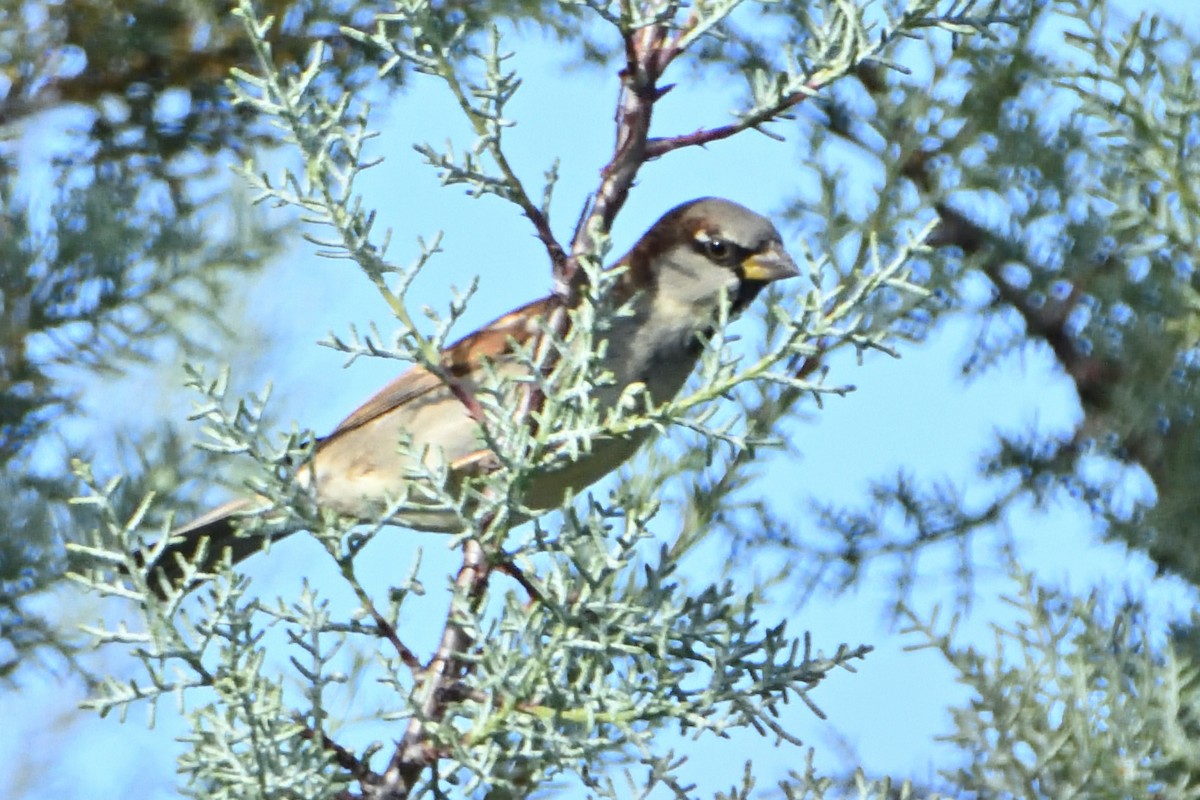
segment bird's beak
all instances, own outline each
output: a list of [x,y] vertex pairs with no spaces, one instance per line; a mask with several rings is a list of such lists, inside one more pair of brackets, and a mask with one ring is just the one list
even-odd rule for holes
[[780,244],[774,242],[764,251],[755,253],[744,260],[741,265],[743,278],[752,281],[766,283],[798,276],[800,272],[793,260]]

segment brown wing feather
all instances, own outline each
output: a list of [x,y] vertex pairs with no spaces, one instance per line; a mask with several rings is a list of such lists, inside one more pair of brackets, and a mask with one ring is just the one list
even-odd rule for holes
[[326,442],[338,436],[361,426],[403,404],[442,386],[442,380],[435,375],[422,367],[413,367],[386,385],[338,424],[332,432],[320,441]]
[[[551,296],[527,304],[498,318],[486,326],[462,338],[442,351],[442,362],[452,376],[470,375],[484,360],[496,360],[512,351],[512,343],[523,344],[538,332],[537,321],[544,318],[558,301],[557,297]],[[389,383],[341,422],[330,434],[322,439],[323,443],[361,426],[416,398],[444,386],[442,378],[422,367],[413,367]]]

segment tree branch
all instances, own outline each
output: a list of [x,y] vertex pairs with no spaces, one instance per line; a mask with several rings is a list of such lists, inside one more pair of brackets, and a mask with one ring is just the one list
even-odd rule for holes
[[624,31],[626,63],[620,74],[621,88],[616,117],[616,143],[613,156],[601,171],[601,182],[579,222],[573,236],[570,256],[555,273],[555,293],[569,298],[582,282],[584,273],[579,269],[578,258],[595,251],[597,233],[607,233],[624,203],[640,168],[648,159],[646,148],[654,104],[670,90],[671,86],[659,87],[658,82],[663,72],[679,52],[666,23],[660,22]]
[[485,598],[491,566],[478,539],[467,539],[463,545],[463,562],[455,581],[455,591],[440,644],[414,691],[421,692],[420,704],[379,783],[371,786],[364,786],[365,796],[377,800],[401,800],[408,797],[422,774],[437,759],[428,742],[427,723],[441,721],[446,713],[453,683],[458,681],[464,669],[460,656],[472,646],[473,640],[460,615],[463,602],[473,612],[478,611]]
[[817,81],[807,83],[805,90],[792,93],[786,96],[778,103],[756,113],[745,116],[737,122],[709,129],[701,129],[689,134],[683,134],[670,137],[658,137],[648,140],[645,150],[646,160],[653,160],[677,149],[693,146],[705,146],[709,143],[725,139],[749,129],[755,129],[772,138],[782,138],[762,129],[762,125],[776,118],[814,94],[822,86]]
[[1010,249],[994,235],[945,203],[940,201],[934,206],[942,221],[928,241],[931,246],[956,246],[967,255],[975,255],[985,248],[1000,248],[998,252],[980,262],[978,268],[992,282],[999,300],[1009,305],[1022,316],[1028,333],[1046,342],[1065,371],[1075,384],[1080,401],[1089,413],[1107,410],[1114,386],[1120,379],[1120,366],[1109,359],[1087,354],[1078,345],[1066,328],[1070,314],[1085,293],[1078,280],[1074,281],[1067,296],[1059,301],[1035,302],[1024,288],[1014,284],[1004,273]]

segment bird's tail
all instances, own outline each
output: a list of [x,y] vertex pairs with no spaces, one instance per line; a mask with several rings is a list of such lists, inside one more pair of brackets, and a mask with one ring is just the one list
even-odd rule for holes
[[[146,567],[149,586],[161,598],[165,598],[171,588],[192,589],[192,585],[184,586],[186,575],[195,572],[210,573],[226,558],[235,564],[261,550],[265,544],[264,536],[240,531],[241,521],[257,504],[254,500],[242,498],[225,504],[172,531],[167,544]],[[145,555],[137,553],[138,564],[145,564]]]

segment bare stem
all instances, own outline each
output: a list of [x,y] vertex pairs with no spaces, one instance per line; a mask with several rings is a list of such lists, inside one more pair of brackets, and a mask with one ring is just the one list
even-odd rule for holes
[[423,771],[437,759],[428,741],[427,726],[443,719],[449,705],[447,698],[453,696],[452,685],[461,678],[465,666],[459,657],[474,644],[469,628],[461,616],[464,606],[472,613],[477,612],[485,600],[491,567],[480,542],[469,538],[463,545],[463,561],[455,581],[455,592],[438,649],[424,670],[416,690],[420,692],[419,706],[395,751],[387,769],[378,784],[365,788],[366,796],[380,800],[400,800],[409,796]]

